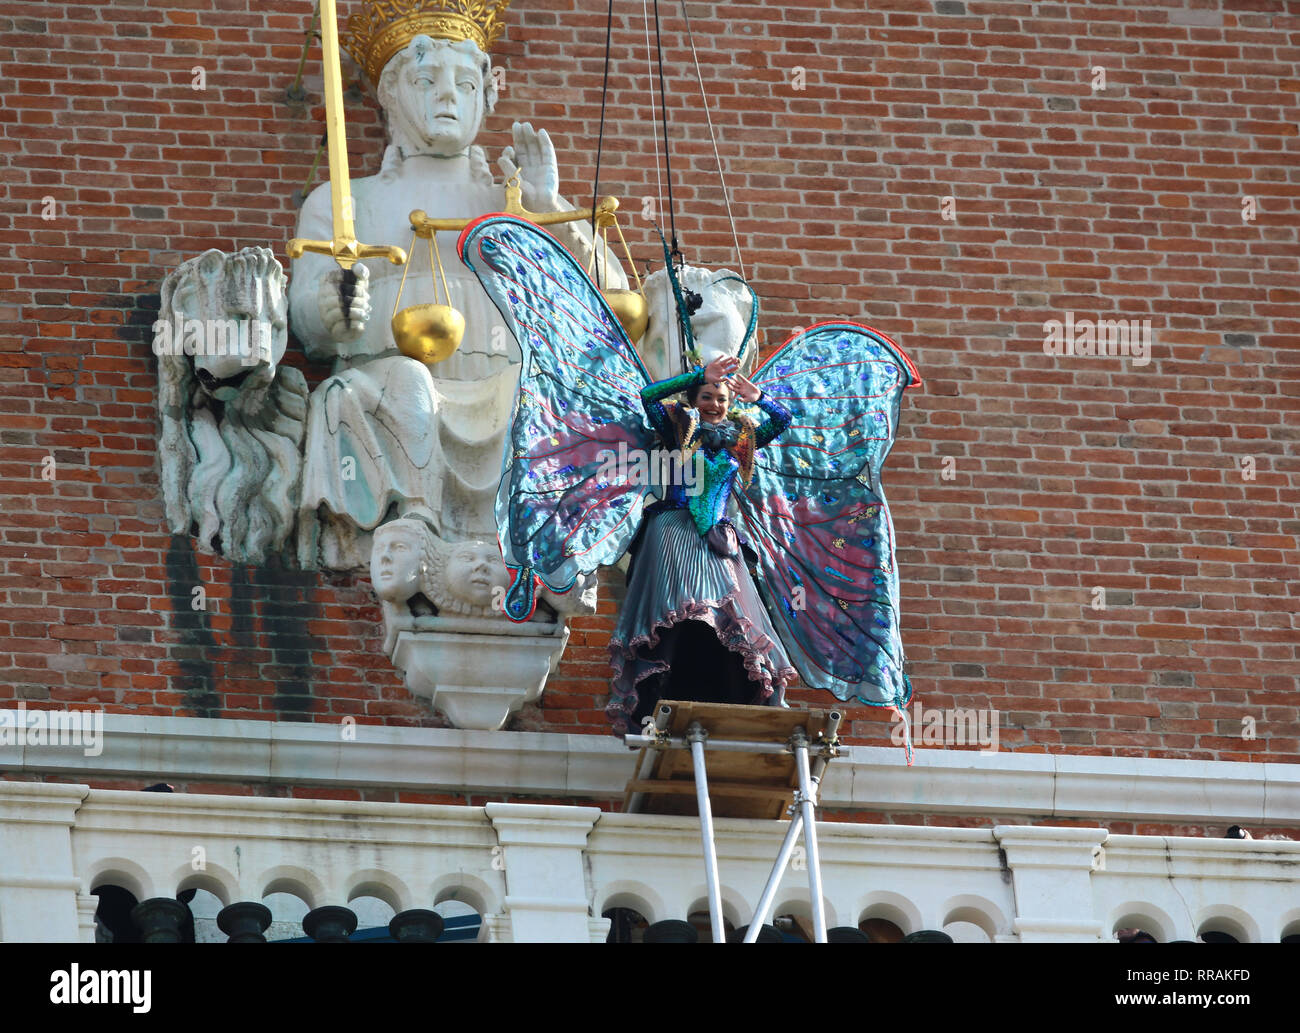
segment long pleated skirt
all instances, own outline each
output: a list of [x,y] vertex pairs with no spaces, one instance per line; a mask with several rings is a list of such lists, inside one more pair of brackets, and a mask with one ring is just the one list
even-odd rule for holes
[[660,699],[782,705],[785,688],[797,678],[741,556],[723,557],[711,550],[685,509],[666,509],[649,514],[642,540],[633,563],[624,605],[609,647],[612,667],[611,693],[606,711],[617,735],[637,728]]

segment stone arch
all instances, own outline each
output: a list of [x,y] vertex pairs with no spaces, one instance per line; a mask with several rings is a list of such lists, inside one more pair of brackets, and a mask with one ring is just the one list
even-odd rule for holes
[[264,872],[256,882],[262,887],[257,899],[262,899],[276,893],[288,893],[301,899],[310,910],[328,903],[325,886],[317,876],[307,869],[292,865],[283,865],[274,867]]
[[1287,910],[1277,917],[1277,937],[1279,941],[1286,936],[1300,935],[1300,907]]
[[603,901],[597,909],[597,915],[603,915],[613,908],[628,908],[641,914],[649,924],[668,918],[678,918],[685,919],[686,916],[675,916],[666,914],[667,908],[662,898],[654,889],[643,883],[632,880],[618,880],[604,887],[602,891]]
[[940,924],[940,929],[958,921],[968,923],[980,928],[992,942],[999,933],[1010,932],[1010,924],[1000,907],[987,898],[973,894],[961,894],[949,898],[940,906],[939,913],[944,916]]
[[169,880],[169,885],[175,885],[175,895],[189,889],[201,889],[207,891],[220,900],[223,906],[227,906],[240,900],[240,889],[237,877],[222,866],[208,863],[202,871],[196,871],[187,863],[174,870]]
[[1248,913],[1234,905],[1220,904],[1203,908],[1195,915],[1195,933],[1198,937],[1209,931],[1228,933],[1242,943],[1259,943],[1261,939],[1258,925]]
[[153,877],[138,863],[127,858],[109,857],[92,862],[87,869],[87,875],[84,883],[86,892],[91,893],[101,886],[109,884],[117,886],[132,894],[139,902],[156,896]]
[[496,914],[503,910],[503,902],[496,888],[476,876],[461,872],[456,872],[437,878],[432,885],[433,906],[448,900],[460,901],[470,906],[481,916]]
[[[735,929],[745,924],[753,908],[733,889],[725,885],[720,888],[724,926],[728,924]],[[695,884],[688,895],[692,902],[687,909],[687,917],[693,913],[710,911],[707,887],[702,884]]]
[[396,914],[413,907],[414,895],[406,883],[394,874],[378,869],[365,869],[353,873],[348,880],[349,889],[345,897],[349,903],[357,898],[365,896],[377,898],[393,908]]
[[[772,910],[768,919],[769,923],[773,917],[784,915],[794,915],[812,921],[811,893],[805,886],[789,891]],[[832,902],[824,897],[823,902],[826,926],[829,930],[840,924],[838,914]]]
[[874,918],[884,919],[898,926],[904,935],[924,928],[920,911],[912,901],[901,895],[891,891],[879,890],[867,894],[860,905],[856,924],[860,926],[864,921]]
[[1117,929],[1137,928],[1149,933],[1163,944],[1177,939],[1177,925],[1170,915],[1162,909],[1148,902],[1130,901],[1119,904],[1112,908],[1106,934],[1111,934]]

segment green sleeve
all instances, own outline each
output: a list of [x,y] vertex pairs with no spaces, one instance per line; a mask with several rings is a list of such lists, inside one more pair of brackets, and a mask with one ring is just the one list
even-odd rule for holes
[[672,378],[660,381],[649,385],[642,390],[641,395],[643,402],[648,403],[659,401],[676,393],[684,391],[691,387],[704,382],[704,368],[697,366],[692,370]]
[[672,447],[676,447],[676,432],[661,400],[704,381],[704,372],[702,367],[697,367],[691,371],[672,378],[651,384],[642,389],[641,396],[644,410],[651,425],[665,443]]

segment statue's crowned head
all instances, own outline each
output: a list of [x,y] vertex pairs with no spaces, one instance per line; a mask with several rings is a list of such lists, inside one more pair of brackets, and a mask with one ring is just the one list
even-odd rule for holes
[[394,144],[405,154],[424,153],[446,158],[466,151],[479,131],[485,115],[493,109],[497,97],[488,50],[503,31],[505,10],[510,0],[363,0],[361,12],[351,15],[341,41],[374,86],[387,117]]

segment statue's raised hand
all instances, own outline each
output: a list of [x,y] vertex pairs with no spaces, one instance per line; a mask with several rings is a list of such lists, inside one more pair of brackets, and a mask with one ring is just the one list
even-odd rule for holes
[[319,309],[322,321],[328,333],[334,340],[343,341],[356,339],[363,333],[371,313],[370,294],[368,285],[369,269],[364,264],[358,263],[351,268],[355,275],[350,304],[345,312],[342,287],[344,282],[344,271],[340,268],[334,268],[322,279],[318,294]]
[[537,212],[549,212],[559,210],[562,204],[559,194],[559,175],[555,149],[546,129],[536,130],[528,123],[515,122],[512,127],[514,144],[503,151],[497,164],[507,180],[518,171],[520,177],[521,201],[526,209]]

